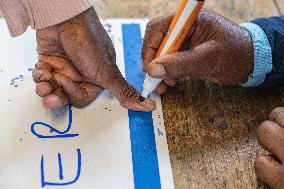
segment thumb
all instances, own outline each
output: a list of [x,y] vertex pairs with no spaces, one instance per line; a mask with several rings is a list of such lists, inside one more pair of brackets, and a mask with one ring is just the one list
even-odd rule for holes
[[214,48],[214,44],[211,44],[211,42],[206,42],[188,51],[183,51],[175,53],[168,55],[162,56],[153,60],[149,65],[146,70],[150,76],[156,78],[165,79],[169,79],[189,77],[195,76],[201,78],[208,78],[208,76],[212,71],[211,67],[213,62],[211,63],[212,59],[212,55],[215,55],[216,48]]

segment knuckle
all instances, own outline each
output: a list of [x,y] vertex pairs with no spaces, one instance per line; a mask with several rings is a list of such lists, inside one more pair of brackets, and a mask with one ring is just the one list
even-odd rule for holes
[[145,62],[143,62],[142,67],[143,72],[145,72],[146,74],[147,70],[147,66]]
[[259,156],[261,157],[257,157],[254,164],[257,174],[261,169],[261,167],[262,169],[264,164],[266,160],[267,159],[263,156]]
[[146,28],[146,33],[145,35],[146,37],[150,34],[155,32],[153,31],[159,31],[161,26],[160,25],[160,18],[155,18],[151,20],[147,23]]
[[156,24],[156,19],[153,19],[149,21],[146,26],[146,30],[152,30],[152,29],[156,27],[154,27]]
[[274,120],[275,121],[278,117],[280,114],[284,115],[284,108],[282,107],[278,107],[274,109],[273,109],[269,116],[271,119],[272,120]]

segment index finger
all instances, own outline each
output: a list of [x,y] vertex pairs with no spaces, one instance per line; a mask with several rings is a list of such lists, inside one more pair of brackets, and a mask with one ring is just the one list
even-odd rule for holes
[[147,25],[143,43],[142,54],[143,61],[143,65],[142,66],[144,71],[146,72],[148,64],[156,57],[156,54],[163,39],[167,30],[168,30],[170,24],[174,16],[174,13],[170,15],[164,16],[151,20]]

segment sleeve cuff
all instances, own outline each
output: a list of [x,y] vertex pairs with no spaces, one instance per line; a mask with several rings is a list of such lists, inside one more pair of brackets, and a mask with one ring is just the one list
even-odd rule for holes
[[36,29],[40,29],[55,25],[63,22],[83,12],[93,6],[95,2],[95,0],[51,0],[53,1],[47,0],[25,0],[26,7],[27,11],[31,16],[31,24],[32,28]]
[[252,39],[254,50],[254,68],[253,73],[249,75],[248,81],[245,83],[240,84],[240,86],[245,87],[256,87],[262,84],[265,80],[266,79],[266,75],[272,71],[272,50],[268,39],[265,33],[260,26],[257,25],[253,23],[244,23],[239,25],[243,27],[250,33]]

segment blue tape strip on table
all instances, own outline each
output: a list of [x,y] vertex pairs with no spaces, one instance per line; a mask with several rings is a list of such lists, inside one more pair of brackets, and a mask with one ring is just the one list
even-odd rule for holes
[[[135,189],[157,189],[161,188],[161,184],[159,170],[155,138],[153,122],[152,113],[147,113],[131,111],[129,110],[128,114],[129,118],[129,122],[132,154],[133,168],[134,177]],[[123,24],[122,27],[123,37],[124,53],[126,78],[129,83],[135,87],[138,91],[142,91],[143,84],[145,76],[141,68],[141,62],[142,64],[141,56],[142,42],[140,24]]]

